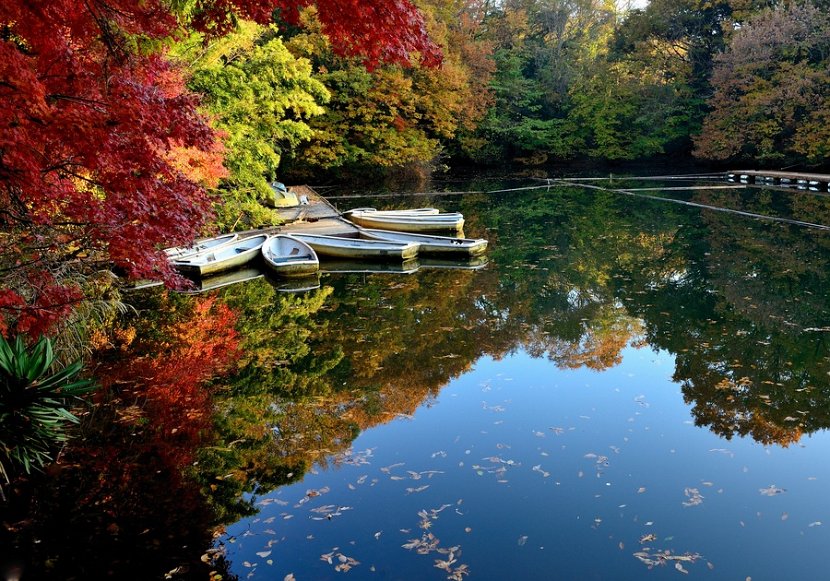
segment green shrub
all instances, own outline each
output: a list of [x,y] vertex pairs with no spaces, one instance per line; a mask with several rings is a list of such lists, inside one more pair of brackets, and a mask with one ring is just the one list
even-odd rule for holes
[[43,336],[31,347],[19,335],[11,343],[0,335],[0,476],[8,483],[13,473],[23,470],[28,474],[34,469],[40,470],[53,459],[52,453],[68,440],[67,423],[78,423],[78,418],[67,409],[72,405],[82,402],[81,396],[95,388],[92,381],[77,378],[82,368],[81,362],[77,361],[58,371],[52,370],[55,359],[51,341]]

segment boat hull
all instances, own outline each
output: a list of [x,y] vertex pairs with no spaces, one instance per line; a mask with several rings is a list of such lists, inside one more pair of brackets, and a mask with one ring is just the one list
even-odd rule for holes
[[305,242],[290,236],[277,235],[270,238],[261,248],[265,263],[271,272],[279,276],[289,278],[296,278],[307,277],[319,271],[319,260],[313,248]]
[[400,243],[376,240],[368,240],[356,238],[345,238],[321,235],[293,234],[293,236],[305,242],[314,249],[319,256],[346,259],[383,260],[406,260],[416,257],[420,245],[413,243]]
[[460,256],[473,257],[483,255],[488,245],[488,241],[484,239],[456,238],[447,236],[435,236],[396,231],[373,229],[360,229],[361,236],[371,239],[415,242],[420,245],[419,254],[439,256]]
[[407,232],[433,232],[462,231],[464,224],[464,217],[460,214],[443,214],[398,216],[373,212],[352,212],[348,219],[354,223],[367,228]]
[[261,245],[268,239],[268,235],[258,235],[224,246],[219,250],[203,252],[184,259],[170,261],[174,267],[185,274],[202,277],[234,269],[249,263],[261,255]]
[[176,247],[164,249],[164,251],[169,260],[181,260],[206,251],[213,251],[238,241],[238,234],[234,233],[229,233],[215,237],[197,241],[193,246],[187,247]]

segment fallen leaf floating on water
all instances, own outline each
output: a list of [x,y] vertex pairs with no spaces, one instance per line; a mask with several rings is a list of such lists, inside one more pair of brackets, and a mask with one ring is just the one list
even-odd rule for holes
[[262,558],[265,558],[269,556],[272,552],[271,550],[267,551],[257,552],[256,555]]
[[331,552],[321,555],[320,559],[327,562],[329,564],[334,564],[336,559],[337,563],[335,566],[335,571],[340,572],[347,572],[352,568],[360,564],[360,562],[339,552],[336,546]]
[[655,534],[651,533],[642,536],[639,540],[640,544],[643,544],[655,541],[657,538]]
[[290,573],[284,577],[283,581],[296,581],[294,576],[293,573]]
[[763,488],[759,489],[760,493],[765,496],[774,496],[786,492],[786,489],[778,488],[773,484],[767,488]]
[[[464,575],[469,575],[469,567],[465,564],[461,564],[453,569],[452,565],[456,562],[461,553],[460,545],[442,549],[439,545],[439,540],[432,532],[424,532],[419,539],[411,539],[401,546],[408,550],[415,550],[418,554],[425,555],[434,552],[448,556],[445,560],[435,559],[435,566],[449,573],[447,579],[454,581],[461,581]],[[430,528],[431,521],[437,519],[440,512],[453,505],[445,504],[436,509],[418,511],[418,516],[422,519],[419,526],[424,529]],[[457,504],[461,503],[460,499]]]
[[702,496],[697,488],[690,488],[686,487],[684,491],[685,496],[689,499],[681,504],[686,507],[696,506],[702,504],[704,497]]
[[717,452],[725,454],[731,456],[729,457],[734,457],[734,453],[727,449],[719,448],[717,449],[711,449],[708,451],[713,452]]
[[649,548],[644,548],[643,550],[633,553],[634,557],[641,561],[650,569],[656,566],[664,566],[670,562],[674,562],[677,570],[684,573],[689,573],[682,567],[682,563],[693,563],[700,559],[702,555],[695,553],[686,553],[679,555],[672,554],[671,550],[656,550],[653,554]]
[[532,470],[536,472],[538,472],[542,474],[542,476],[546,478],[550,476],[549,472],[545,471],[541,468],[541,464],[533,466]]
[[415,488],[406,488],[406,492],[407,494],[418,493],[423,491],[430,487],[430,485],[425,485]]

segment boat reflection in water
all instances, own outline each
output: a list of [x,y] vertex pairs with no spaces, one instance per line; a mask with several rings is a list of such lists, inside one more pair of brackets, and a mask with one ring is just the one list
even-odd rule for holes
[[303,277],[288,279],[273,279],[270,277],[266,277],[276,291],[290,293],[300,293],[318,289],[320,288],[320,277],[319,272]]
[[422,269],[443,269],[466,270],[479,270],[485,268],[489,262],[486,256],[479,256],[466,259],[456,259],[450,260],[437,258],[427,257],[419,259],[420,264]]
[[264,277],[278,292],[304,292],[320,288],[319,272],[305,277],[289,279],[269,276],[263,269],[256,267],[247,267],[218,275],[192,280],[196,288],[183,291],[188,294],[197,294],[211,291],[234,285],[259,279]]
[[411,259],[400,262],[382,262],[339,260],[324,260],[320,262],[320,271],[324,273],[348,274],[357,273],[386,273],[409,274],[416,272],[419,268],[421,264],[419,259]]
[[250,266],[211,276],[190,279],[194,284],[196,288],[183,291],[191,294],[211,291],[231,285],[249,281],[263,277],[265,274],[263,270],[256,267]]

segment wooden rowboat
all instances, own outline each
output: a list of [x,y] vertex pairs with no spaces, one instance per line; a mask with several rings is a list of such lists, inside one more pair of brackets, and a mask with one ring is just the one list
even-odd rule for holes
[[181,259],[197,253],[209,250],[215,250],[222,246],[233,242],[238,239],[238,234],[234,233],[228,233],[216,237],[199,240],[195,242],[192,246],[186,247],[174,247],[163,249],[168,258],[172,260]]
[[441,236],[384,230],[359,228],[360,236],[370,239],[406,242],[415,242],[420,245],[419,253],[433,255],[461,255],[471,257],[483,254],[489,242],[485,239],[458,238],[447,236]]
[[262,246],[261,250],[265,263],[271,271],[280,276],[287,277],[305,277],[319,271],[319,260],[313,248],[303,241],[288,235],[276,235],[269,238]]
[[420,245],[410,242],[397,242],[312,234],[294,233],[292,236],[306,243],[314,249],[319,256],[353,259],[384,260],[405,260],[416,257]]
[[464,219],[462,213],[444,213],[420,215],[416,214],[386,214],[375,211],[355,211],[348,214],[348,219],[357,225],[368,228],[409,232],[462,231],[464,223]]
[[171,264],[176,268],[186,274],[203,276],[229,270],[243,265],[253,260],[261,254],[261,248],[263,244],[270,236],[264,234],[253,236],[219,247],[215,250],[204,251],[181,259],[172,260]]

